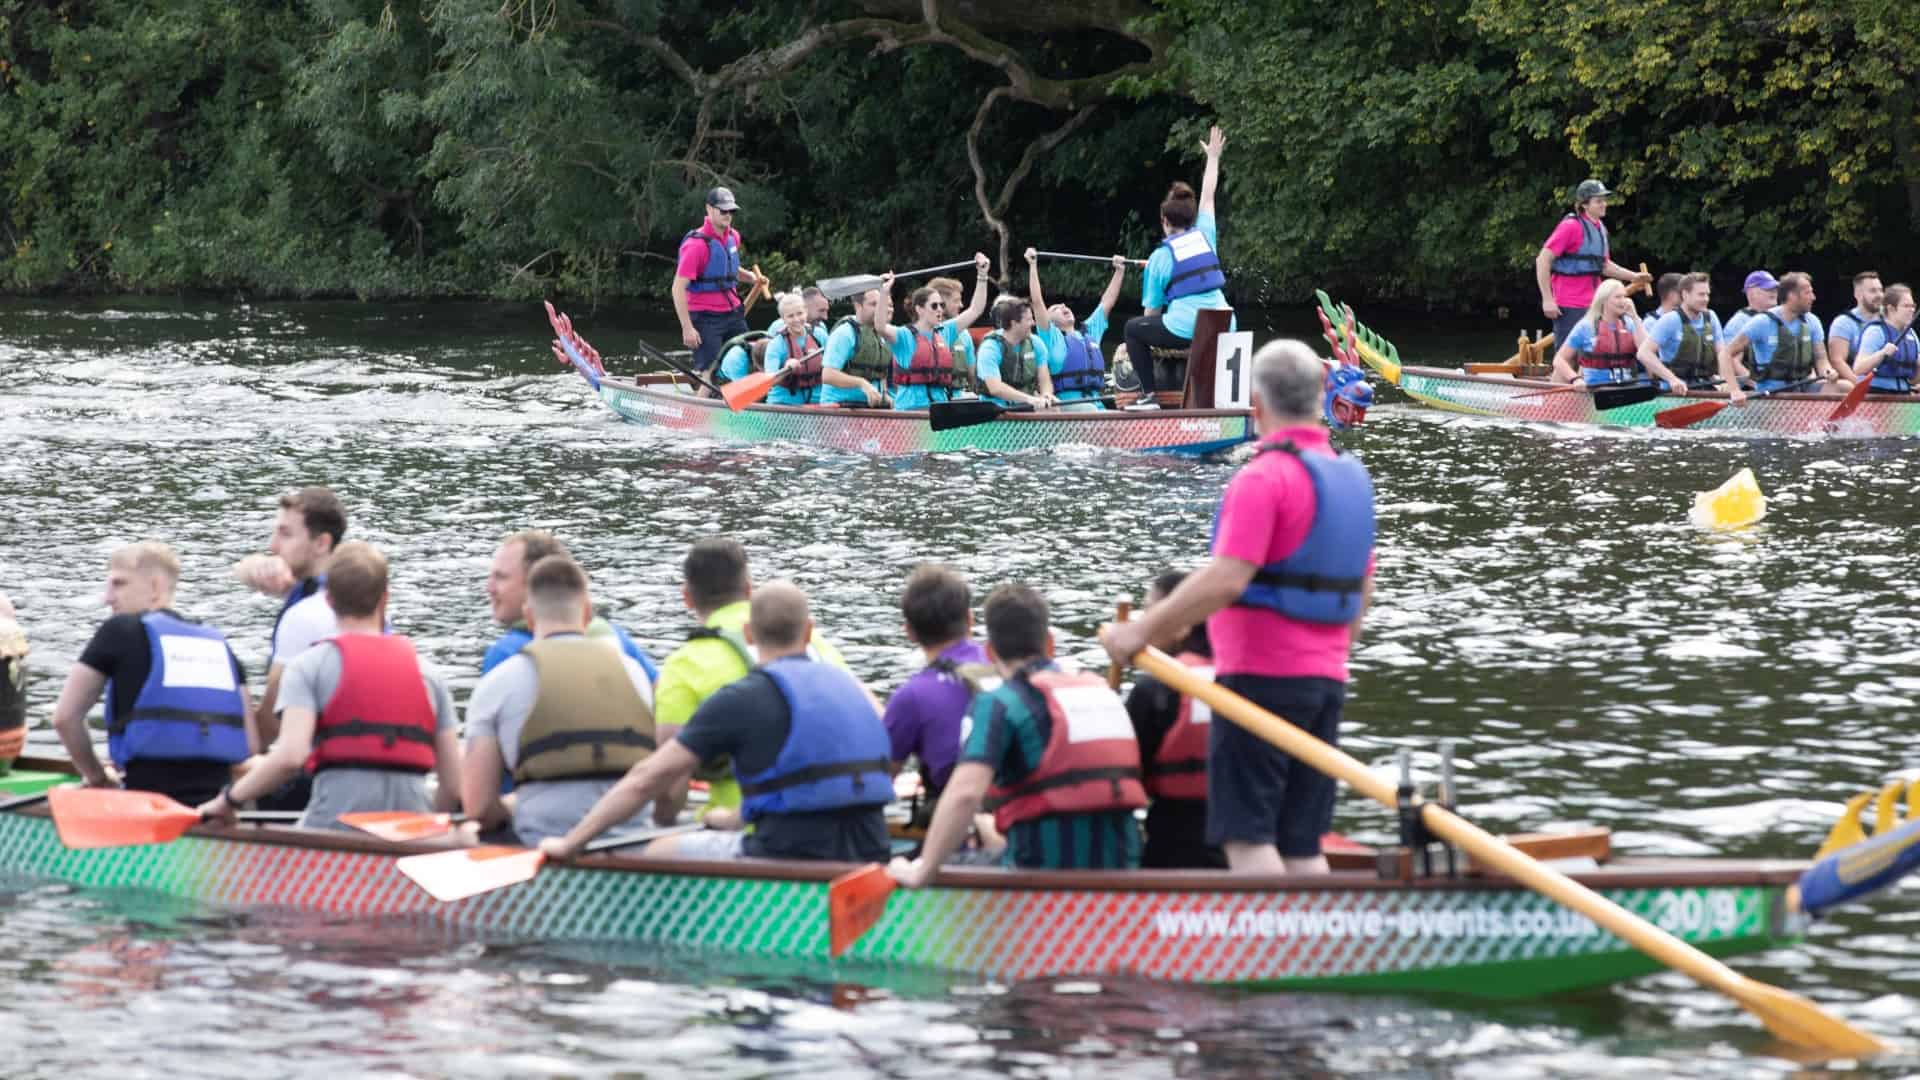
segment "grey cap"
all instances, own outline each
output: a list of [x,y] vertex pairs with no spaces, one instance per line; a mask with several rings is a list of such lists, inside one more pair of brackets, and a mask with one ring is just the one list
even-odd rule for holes
[[705,198],[706,204],[727,212],[737,211],[739,207],[731,190],[725,187],[716,187],[709,190]]
[[1594,198],[1611,198],[1614,194],[1601,182],[1596,179],[1588,179],[1578,184],[1574,191],[1574,200],[1576,204],[1583,203]]

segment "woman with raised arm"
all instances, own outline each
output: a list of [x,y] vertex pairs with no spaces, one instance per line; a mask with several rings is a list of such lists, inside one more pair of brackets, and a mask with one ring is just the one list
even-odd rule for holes
[[1223,292],[1225,278],[1218,258],[1215,199],[1224,134],[1216,124],[1203,146],[1207,158],[1198,200],[1189,185],[1176,181],[1160,207],[1160,222],[1166,238],[1149,258],[1144,277],[1142,303],[1146,313],[1127,322],[1124,335],[1127,354],[1140,380],[1140,397],[1128,409],[1153,409],[1156,383],[1152,348],[1190,348],[1199,311],[1208,308],[1231,309]]
[[1098,411],[1104,409],[1099,399],[1105,392],[1106,364],[1101,351],[1101,342],[1107,330],[1110,313],[1120,294],[1127,262],[1120,254],[1112,257],[1113,273],[1095,310],[1081,323],[1066,304],[1046,305],[1040,281],[1037,250],[1030,247],[1025,252],[1029,273],[1030,300],[1033,312],[1045,314],[1039,336],[1047,341],[1048,364],[1055,394],[1066,411]]

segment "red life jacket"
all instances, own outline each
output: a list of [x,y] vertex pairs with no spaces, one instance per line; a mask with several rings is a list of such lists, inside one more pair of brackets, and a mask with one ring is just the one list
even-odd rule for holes
[[1141,783],[1138,742],[1123,704],[1099,675],[1044,671],[1015,677],[1028,683],[1044,700],[1051,721],[1049,739],[1040,761],[1030,775],[1013,787],[996,786],[988,792],[987,805],[994,811],[996,826],[1003,832],[1018,823],[1052,815],[1129,810],[1147,806],[1147,797]]
[[1592,351],[1579,353],[1579,363],[1582,368],[1609,370],[1634,369],[1638,367],[1637,352],[1631,329],[1624,320],[1610,326],[1601,320],[1594,323],[1595,343]]
[[805,358],[811,353],[781,385],[791,393],[814,401],[814,393],[821,384],[824,349],[813,339],[811,326],[802,331],[798,343],[783,331],[789,360]]
[[437,717],[425,688],[416,651],[407,636],[347,634],[327,640],[339,650],[342,668],[338,687],[318,718],[307,768],[310,772],[343,766],[423,773],[434,769]]
[[950,347],[938,340],[939,330],[930,335],[924,335],[916,329],[908,328],[915,337],[915,348],[908,368],[904,371],[895,371],[894,384],[902,386],[920,385],[950,389],[953,382],[953,356]]
[[[1176,720],[1163,737],[1152,761],[1146,766],[1144,785],[1146,792],[1155,798],[1203,801],[1207,798],[1207,765],[1211,711],[1207,703],[1182,695]],[[1211,683],[1214,678],[1213,660],[1188,651],[1177,658],[1198,676]]]

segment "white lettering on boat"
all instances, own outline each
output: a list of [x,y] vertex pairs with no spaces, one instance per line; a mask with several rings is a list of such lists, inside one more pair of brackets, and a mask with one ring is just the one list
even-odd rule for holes
[[1202,420],[1183,420],[1178,422],[1176,429],[1183,433],[1199,433],[1213,435],[1223,434],[1223,429],[1220,421]]
[[1152,914],[1155,935],[1170,938],[1279,939],[1306,937],[1343,938],[1413,937],[1446,938],[1586,937],[1603,933],[1591,920],[1567,909],[1553,909],[1508,911],[1480,906],[1459,909],[1392,911],[1369,909],[1361,911],[1272,909],[1230,911],[1163,909]]

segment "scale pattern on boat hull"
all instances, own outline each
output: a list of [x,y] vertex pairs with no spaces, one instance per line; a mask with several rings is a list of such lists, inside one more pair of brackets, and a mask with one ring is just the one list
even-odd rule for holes
[[[1653,970],[1653,963],[1554,903],[1522,890],[1370,887],[1284,892],[947,888],[895,892],[883,917],[843,961],[829,961],[825,882],[551,867],[526,884],[441,906],[399,874],[386,854],[186,836],[172,844],[86,851],[66,850],[46,817],[0,813],[0,874],[56,879],[84,887],[141,889],[229,909],[274,908],[371,919],[424,919],[487,936],[658,944],[776,960],[803,960],[818,971],[929,970],[1000,979],[1133,976],[1180,982],[1330,989],[1440,990],[1490,998],[1520,997],[1599,984]],[[1777,927],[1781,890],[1766,885],[1706,885],[1606,890],[1611,900],[1719,956],[1758,951],[1785,942]]]
[[606,379],[598,390],[605,404],[623,418],[634,423],[743,442],[792,441],[848,451],[890,455],[970,449],[1012,451],[1069,444],[1139,452],[1202,455],[1217,453],[1251,440],[1255,435],[1250,415],[1171,412],[1165,415],[1117,413],[1011,418],[938,432],[932,431],[924,413],[889,414],[881,412],[754,406],[736,414],[718,402]]

